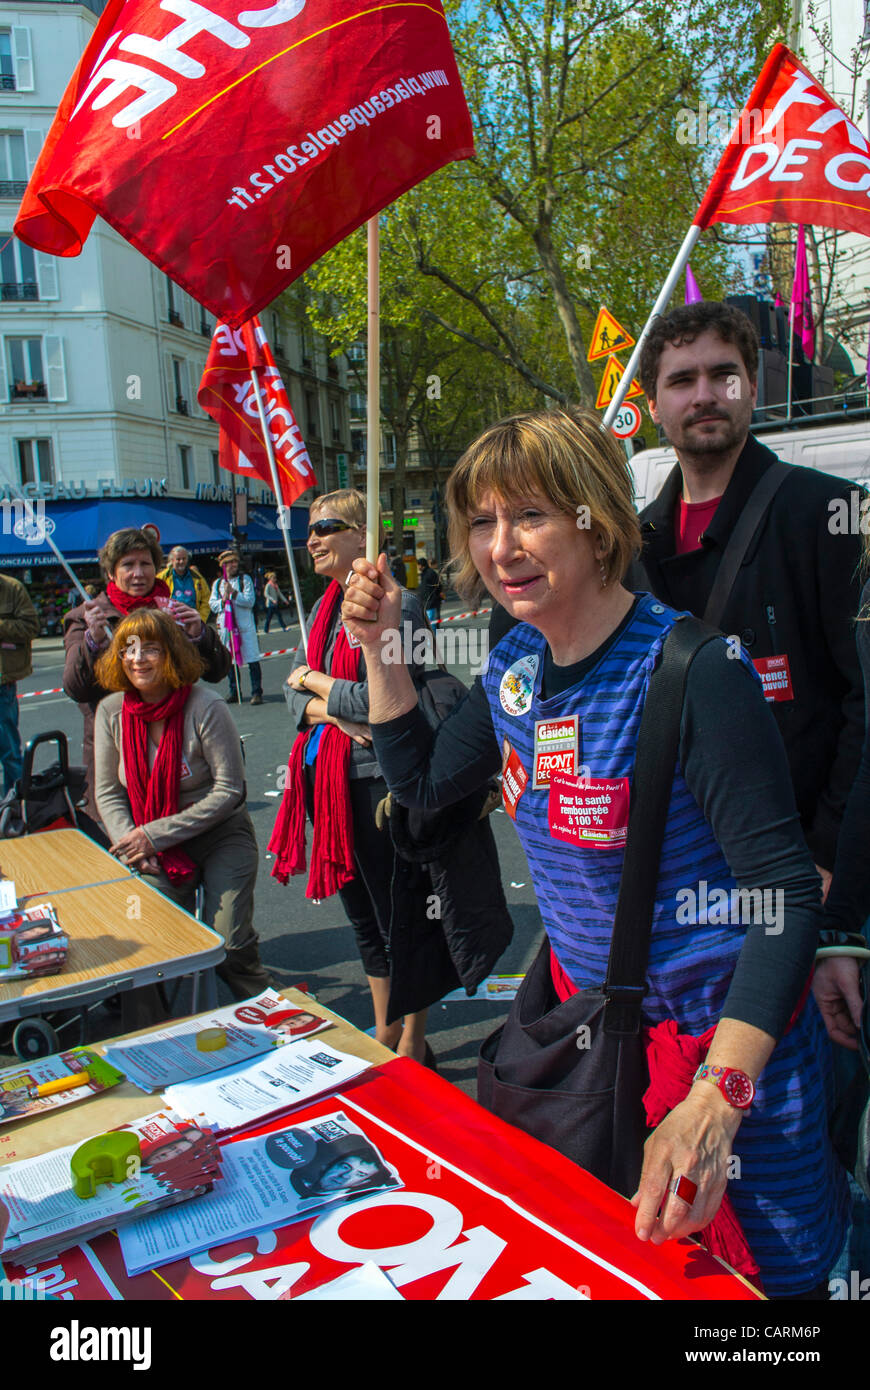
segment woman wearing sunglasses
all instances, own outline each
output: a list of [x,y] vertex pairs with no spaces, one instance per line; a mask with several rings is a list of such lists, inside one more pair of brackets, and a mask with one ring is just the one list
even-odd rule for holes
[[[365,554],[365,498],[360,492],[346,488],[318,498],[310,509],[308,548],[316,574],[331,582],[311,613],[307,660],[299,648],[285,691],[297,734],[292,750],[284,798],[269,848],[276,854],[273,875],[283,882],[305,869],[305,812],[313,825],[307,896],[320,900],[338,892],[355,934],[373,1001],[377,1041],[420,1062],[431,1055],[425,1041],[425,1010],[386,1025],[391,974],[385,945],[389,933],[394,852],[389,830],[377,828],[375,812],[388,792],[372,749],[368,720],[368,685],[360,644],[350,643],[341,621],[341,606],[354,560]],[[418,652],[417,634],[428,632],[416,597],[402,590],[400,632],[410,632]],[[411,666],[413,680],[425,667]]]

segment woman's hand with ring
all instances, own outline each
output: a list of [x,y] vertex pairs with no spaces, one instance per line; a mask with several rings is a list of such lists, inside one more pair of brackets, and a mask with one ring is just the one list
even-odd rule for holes
[[401,616],[401,589],[390,573],[386,555],[381,553],[376,566],[361,557],[354,561],[351,580],[346,591],[342,608],[342,618],[349,632],[366,648],[380,647],[383,634],[387,631],[400,629]]
[[129,831],[110,847],[109,853],[138,868],[140,860],[156,861],[156,852],[142,827],[138,826]]
[[[714,1218],[725,1193],[733,1141],[743,1114],[730,1105],[715,1088],[698,1084],[662,1121],[645,1144],[643,1169],[637,1193],[631,1200],[637,1211],[635,1229],[639,1239],[657,1244],[701,1230]],[[671,1190],[674,1179],[683,1176],[698,1188],[692,1203]],[[687,1195],[692,1191],[682,1184]]]

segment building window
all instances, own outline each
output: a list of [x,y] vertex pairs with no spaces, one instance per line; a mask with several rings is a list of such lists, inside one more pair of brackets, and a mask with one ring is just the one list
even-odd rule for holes
[[178,297],[179,293],[176,288],[173,282],[167,276],[167,309],[169,322],[178,327],[184,327],[184,322]]
[[190,414],[189,405],[190,398],[188,369],[186,361],[173,357],[172,361],[173,381],[175,404],[174,408],[177,413],[185,415]]
[[39,296],[34,253],[30,247],[14,238],[11,230],[7,231],[0,230],[0,294],[3,300],[37,300]]
[[189,490],[191,486],[191,457],[192,451],[190,446],[178,446],[178,450],[181,480],[181,486],[183,490]]
[[10,400],[38,399],[47,399],[47,394],[42,351],[42,340],[38,338],[7,338],[10,372]]
[[50,439],[23,439],[17,441],[17,448],[20,479],[21,484],[53,485],[55,480]]
[[310,368],[313,366],[313,359],[314,353],[312,333],[310,326],[306,319],[302,319],[300,330],[301,336],[302,360],[303,367]]
[[338,404],[334,399],[330,399],[330,417],[333,441],[340,441],[342,437],[340,423],[340,414]]
[[221,481],[221,472],[219,460],[219,451],[213,449],[210,453],[212,475],[213,481],[216,485],[220,485]]
[[0,197],[19,197],[24,194],[27,184],[27,170],[24,134],[19,132],[0,132]]
[[318,419],[317,412],[317,396],[312,392],[305,392],[306,410],[306,423],[308,436],[315,439],[319,437]]
[[0,30],[0,90],[16,90],[15,73],[12,52],[12,39],[10,30]]

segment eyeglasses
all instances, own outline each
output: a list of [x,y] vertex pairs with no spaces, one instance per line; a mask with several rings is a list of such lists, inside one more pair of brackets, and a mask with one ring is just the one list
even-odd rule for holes
[[152,660],[161,659],[164,654],[163,646],[140,644],[134,640],[121,654],[122,660],[137,660],[141,658]]
[[336,518],[324,518],[311,523],[308,528],[308,538],[313,534],[319,537],[325,537],[346,530],[358,528]]

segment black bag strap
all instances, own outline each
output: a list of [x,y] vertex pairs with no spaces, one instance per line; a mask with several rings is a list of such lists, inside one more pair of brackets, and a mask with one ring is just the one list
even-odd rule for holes
[[725,547],[703,615],[703,621],[715,627],[719,626],[739,570],[759,528],[776,493],[791,471],[791,466],[776,458],[758,480],[743,508]]
[[607,997],[603,1027],[607,1033],[630,1034],[639,1032],[653,914],[665,828],[679,750],[680,728],[686,683],[691,662],[702,647],[720,635],[699,619],[685,615],[678,618],[663,645],[661,659],[651,677],[638,735],[625,853],[604,990]]

